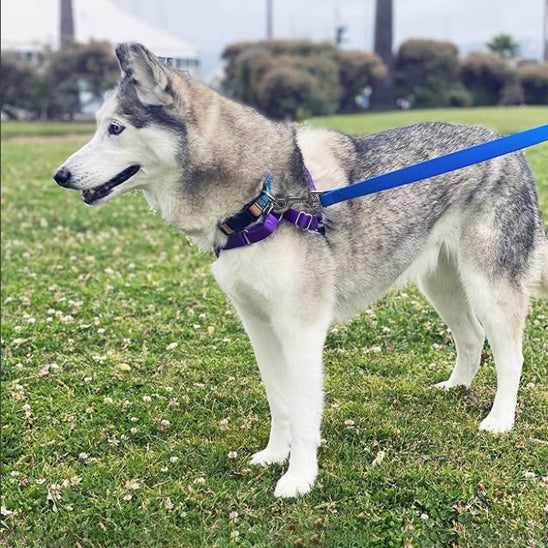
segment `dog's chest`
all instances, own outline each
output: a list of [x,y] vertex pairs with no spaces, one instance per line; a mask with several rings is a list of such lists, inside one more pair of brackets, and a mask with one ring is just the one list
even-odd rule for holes
[[239,250],[235,249],[223,252],[218,260],[211,267],[214,276],[219,286],[236,306],[265,311],[277,306],[286,300],[296,279],[291,278],[296,269],[290,267],[291,260],[287,255],[283,257],[278,253],[271,253],[273,247],[256,244]]

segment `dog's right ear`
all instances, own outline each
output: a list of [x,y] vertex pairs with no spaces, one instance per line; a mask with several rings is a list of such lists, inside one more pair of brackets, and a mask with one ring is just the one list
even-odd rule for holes
[[122,77],[130,79],[135,84],[138,97],[141,102],[146,105],[168,105],[172,103],[174,98],[171,92],[170,82],[166,71],[156,56],[140,44],[132,43],[123,43],[116,46],[116,55],[118,59],[122,73]]

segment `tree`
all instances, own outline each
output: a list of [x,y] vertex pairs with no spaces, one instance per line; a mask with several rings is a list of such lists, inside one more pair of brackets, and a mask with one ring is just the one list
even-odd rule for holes
[[78,44],[71,48],[46,55],[44,66],[39,68],[27,67],[13,60],[2,58],[1,90],[3,110],[23,109],[31,116],[37,118],[71,118],[80,111],[80,93],[85,90],[92,99],[101,99],[104,92],[114,85],[119,75],[119,68],[109,44],[105,42],[92,42],[88,44]]
[[393,17],[392,0],[376,0],[375,24],[374,37],[374,51],[380,58],[386,67],[387,70],[385,78],[381,81],[373,88],[372,101],[372,107],[377,110],[394,108],[395,103],[394,79],[393,72],[394,62],[393,58],[392,45]]
[[72,48],[59,51],[51,55],[47,62],[43,77],[46,91],[43,96],[41,109],[42,115],[48,118],[57,118],[67,116],[71,119],[80,111],[80,92],[85,91],[89,93],[92,99],[101,99],[104,92],[112,87],[118,79],[119,73],[119,68],[110,46],[107,42],[91,42],[87,44],[77,44]]
[[487,45],[489,50],[503,59],[509,60],[514,59],[519,55],[520,47],[519,43],[515,42],[511,36],[507,34],[499,34],[492,39]]
[[37,116],[40,106],[40,100],[43,90],[43,81],[40,76],[35,67],[31,67],[23,65],[10,58],[3,56],[1,61],[0,82],[0,88],[2,111],[15,118],[19,109],[24,111],[32,116]]

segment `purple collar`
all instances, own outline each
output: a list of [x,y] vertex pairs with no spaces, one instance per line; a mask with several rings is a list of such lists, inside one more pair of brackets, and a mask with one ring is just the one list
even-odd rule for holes
[[[273,212],[272,203],[264,209],[260,218],[249,227],[229,235],[225,245],[214,249],[218,258],[222,251],[247,246],[265,239],[274,233],[282,218],[304,231],[310,231],[324,234],[324,228],[322,225],[323,213],[311,214],[290,208],[282,212]],[[311,174],[305,166],[305,170],[311,190],[316,190]],[[265,175],[265,186],[269,194],[270,186],[270,174]],[[265,196],[264,190],[259,197]],[[219,225],[224,227],[226,223],[224,222]],[[249,208],[249,203],[245,208]]]

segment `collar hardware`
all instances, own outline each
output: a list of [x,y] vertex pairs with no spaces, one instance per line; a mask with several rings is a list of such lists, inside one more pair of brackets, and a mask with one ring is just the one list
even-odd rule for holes
[[[321,212],[320,195],[316,190],[310,173],[306,170],[310,188],[305,196],[273,196],[270,191],[271,187],[271,178],[269,174],[265,175],[265,180],[263,188],[259,196],[244,206],[239,213],[221,223],[218,228],[229,237],[225,245],[214,249],[217,256],[224,250],[250,245],[266,238],[274,232],[282,219],[287,221],[303,231],[316,232],[323,235],[325,231],[322,224],[323,216]],[[316,213],[309,213],[291,208],[292,204],[302,204]]]

